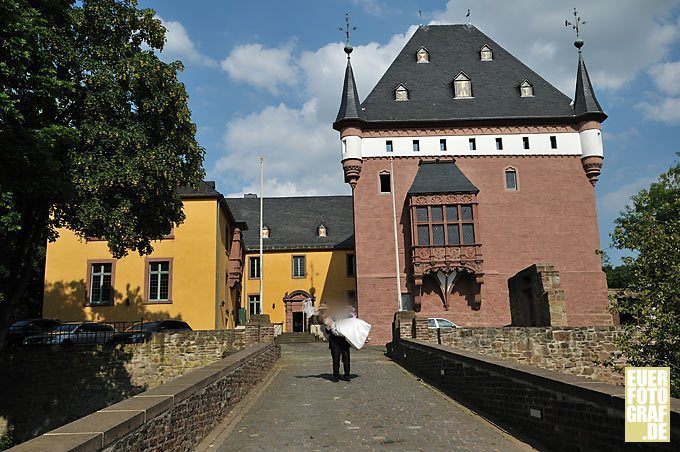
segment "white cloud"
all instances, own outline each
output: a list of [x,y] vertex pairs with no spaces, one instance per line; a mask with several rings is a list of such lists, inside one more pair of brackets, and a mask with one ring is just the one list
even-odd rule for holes
[[364,11],[371,15],[378,16],[382,15],[384,11],[382,2],[379,0],[352,0],[352,4],[360,6],[364,9]]
[[296,84],[298,79],[298,71],[292,60],[293,45],[288,44],[278,48],[267,48],[258,43],[235,46],[231,53],[220,64],[222,69],[227,72],[232,79],[250,84],[255,87],[267,89],[275,95],[281,86],[286,85],[292,86]]
[[[464,14],[468,7],[472,11],[471,22],[497,42],[569,96],[573,98],[577,60],[576,50],[572,45],[574,38],[573,31],[564,26],[565,19],[572,19],[572,6],[576,7],[588,23],[583,26],[581,36],[585,43],[584,52],[591,78],[597,89],[617,90],[635,78],[637,74],[663,59],[669,52],[671,45],[680,35],[680,27],[676,19],[669,16],[680,3],[678,0],[658,0],[647,2],[610,0],[606,1],[576,0],[568,4],[538,0],[518,0],[510,2],[499,2],[495,0],[449,0],[444,11],[434,15],[435,23],[461,23],[465,21]],[[474,14],[478,11],[493,11],[493,14]]]
[[635,108],[643,112],[645,118],[670,125],[680,125],[680,98],[676,97],[669,98],[661,98],[656,102],[641,102],[635,105]]
[[[240,175],[241,190],[235,194],[259,191],[257,155],[265,155],[266,181],[265,193],[270,195],[341,194],[348,193],[348,187],[344,182],[339,157],[339,135],[331,127],[338,109],[347,59],[341,41],[326,45],[314,51],[303,51],[296,60],[298,64],[290,70],[296,73],[303,90],[302,94],[306,100],[301,108],[293,108],[283,103],[269,106],[258,112],[231,121],[227,124],[224,136],[225,153],[210,170],[210,176],[229,186],[234,187],[233,175]],[[368,94],[416,28],[412,26],[407,33],[394,35],[385,46],[375,42],[355,47],[351,57],[355,76],[362,98]],[[291,66],[293,58],[290,50],[284,60]],[[255,86],[261,86],[250,80],[243,80]]]
[[216,61],[199,52],[194,43],[190,38],[184,26],[179,21],[167,21],[160,17],[156,16],[161,22],[166,29],[166,41],[161,56],[164,60],[170,60],[179,59],[186,63],[191,63],[209,66],[216,66]]
[[631,197],[636,194],[642,189],[648,187],[651,183],[655,182],[658,178],[644,177],[625,184],[621,188],[604,194],[598,197],[598,209],[604,214],[614,214],[619,212],[624,209],[626,205],[628,205]]
[[663,92],[672,96],[676,96],[680,95],[680,61],[679,62],[661,63],[651,68],[649,72],[657,87]]

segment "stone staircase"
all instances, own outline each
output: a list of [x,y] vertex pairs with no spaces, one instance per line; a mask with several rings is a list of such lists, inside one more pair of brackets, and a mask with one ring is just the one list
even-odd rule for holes
[[312,343],[318,341],[315,335],[308,332],[287,332],[283,333],[275,338],[275,342],[278,344],[307,343]]

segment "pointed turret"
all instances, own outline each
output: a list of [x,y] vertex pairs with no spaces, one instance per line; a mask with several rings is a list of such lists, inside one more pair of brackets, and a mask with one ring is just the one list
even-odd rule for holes
[[344,50],[347,56],[347,63],[340,106],[333,128],[341,133],[341,159],[346,182],[354,189],[358,182],[362,167],[362,135],[361,124],[364,120],[352,68],[350,56],[353,50],[350,44],[350,33],[349,16],[346,14],[346,43]]
[[582,51],[583,41],[577,38],[574,44],[578,51],[579,56],[575,97],[573,107],[575,116],[580,119],[579,129],[582,151],[582,166],[590,183],[595,186],[601,173],[603,158],[603,149],[601,133],[601,124],[607,117],[597,99],[587,70]]
[[334,125],[334,129],[338,130],[338,122],[349,120],[360,120],[364,117],[361,113],[361,107],[351,64],[351,60],[349,55],[353,49],[350,47],[345,47],[345,51],[348,55],[346,69],[344,78],[343,89],[340,106]]
[[[586,66],[581,49],[577,46],[579,49],[579,57],[577,75],[576,88],[574,100],[574,113],[576,116],[587,115],[592,115],[594,119],[598,119],[601,123],[607,117],[599,103],[596,97]],[[575,44],[583,45],[583,41],[577,41]]]

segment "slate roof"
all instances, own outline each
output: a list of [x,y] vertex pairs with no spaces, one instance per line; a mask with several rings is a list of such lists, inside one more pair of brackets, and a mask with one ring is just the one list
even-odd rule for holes
[[218,198],[222,195],[215,189],[215,181],[201,181],[196,188],[188,187],[182,187],[177,190],[177,193],[183,198]]
[[336,118],[336,122],[343,120],[360,119],[363,117],[360,106],[359,98],[350,59],[348,57],[343,86],[343,90],[340,107]]
[[[474,26],[470,25],[430,25],[419,27],[374,88],[361,105],[364,118],[366,122],[433,121],[526,118],[574,118],[570,97],[565,95]],[[453,79],[462,71],[471,78],[473,98],[453,99]],[[409,87],[409,100],[401,102],[394,101],[394,90],[400,83]],[[520,97],[519,85],[526,79],[533,85],[535,97]],[[493,61],[480,61],[479,51],[486,43],[493,52]],[[423,46],[429,51],[429,63],[416,63],[416,52]]]
[[577,79],[574,103],[573,107],[575,115],[594,114],[603,117],[602,120],[607,117],[596,98],[593,87],[588,74],[583,56],[581,52],[579,52],[579,57],[577,75]]
[[445,193],[478,193],[479,189],[464,175],[454,162],[433,162],[421,161],[417,174],[408,192],[409,195],[416,194]]
[[216,199],[219,204],[231,222],[243,230],[248,230],[248,225],[238,212],[228,206],[223,195],[215,189],[215,181],[201,181],[196,188],[188,187],[181,187],[177,190],[177,194],[183,199]]
[[[263,246],[265,250],[342,249],[354,249],[352,196],[310,196],[308,197],[286,197],[264,198],[264,225],[270,229],[270,237],[263,240]],[[244,233],[244,242],[248,251],[259,250],[259,198],[227,198],[227,205],[250,225],[250,230]],[[318,226],[322,223],[327,227],[327,237],[318,237]]]

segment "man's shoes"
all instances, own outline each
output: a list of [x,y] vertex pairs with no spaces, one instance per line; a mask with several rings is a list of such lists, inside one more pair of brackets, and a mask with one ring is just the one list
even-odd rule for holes
[[335,375],[332,377],[332,381],[335,383],[339,382],[339,378],[340,380],[339,376]]
[[344,381],[349,382],[351,379],[349,375],[344,375],[343,378]]

